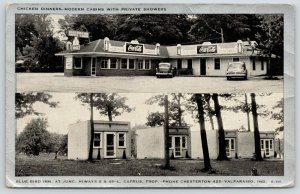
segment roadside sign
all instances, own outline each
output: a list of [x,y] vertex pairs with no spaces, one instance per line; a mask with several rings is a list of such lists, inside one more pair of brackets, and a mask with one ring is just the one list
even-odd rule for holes
[[68,36],[73,36],[83,38],[89,38],[89,32],[80,31],[70,30],[68,32]]

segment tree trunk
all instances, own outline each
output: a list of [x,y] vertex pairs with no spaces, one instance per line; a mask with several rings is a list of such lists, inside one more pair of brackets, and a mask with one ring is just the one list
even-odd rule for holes
[[212,96],[212,98],[214,102],[215,111],[218,125],[219,143],[219,154],[217,158],[217,160],[221,160],[220,161],[224,160],[228,160],[226,152],[226,147],[225,134],[223,126],[223,124],[220,107],[218,99],[218,94],[214,93]]
[[259,161],[263,160],[261,154],[261,153],[260,136],[258,124],[257,113],[257,106],[256,102],[255,95],[254,93],[251,93],[251,104],[253,120],[254,132],[255,149],[255,158],[258,162]]
[[202,146],[204,161],[204,167],[203,171],[208,171],[212,169],[210,162],[208,146],[206,132],[205,126],[204,115],[203,103],[202,94],[195,94],[196,96],[196,102],[198,109],[198,113],[199,119],[198,117],[200,127],[200,131]]
[[247,120],[247,125],[248,129],[247,129],[249,133],[250,131],[250,120],[249,113],[250,115],[249,111],[250,113],[249,109],[247,97],[247,95],[245,92],[245,104],[246,108]]
[[112,121],[112,113],[110,109],[108,109],[108,115],[109,121]]
[[94,97],[93,93],[90,93],[90,121],[91,133],[90,146],[89,150],[88,161],[92,162],[93,160],[93,151],[94,135],[94,128],[93,113],[94,102],[93,101],[93,95]]
[[164,128],[165,138],[164,136],[165,142],[165,168],[168,169],[170,168],[170,164],[169,147],[169,122],[168,105],[168,95],[165,95],[164,100],[165,116]]
[[212,111],[210,104],[210,94],[205,94],[205,100],[207,104],[208,110],[208,115],[212,130],[216,129],[214,127],[213,117],[211,113]]

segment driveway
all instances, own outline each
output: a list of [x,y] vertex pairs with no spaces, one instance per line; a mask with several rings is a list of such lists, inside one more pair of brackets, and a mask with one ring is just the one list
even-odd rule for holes
[[252,92],[259,93],[283,92],[283,79],[275,80],[266,80],[261,77],[251,77],[247,80],[232,80],[228,81],[225,77],[185,77],[163,78],[158,79],[154,76],[120,76],[110,77],[106,76],[100,77],[66,77],[61,73],[16,73],[17,85],[17,92],[34,91],[61,92],[116,92],[120,93],[124,92],[139,93],[163,93],[167,92],[196,93],[248,93]]

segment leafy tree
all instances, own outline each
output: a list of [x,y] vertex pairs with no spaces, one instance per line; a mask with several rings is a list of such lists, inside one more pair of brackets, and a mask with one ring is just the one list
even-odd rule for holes
[[[256,38],[258,42],[259,46],[261,50],[261,55],[269,57],[268,58],[268,64],[267,73],[268,73],[270,77],[272,77],[274,72],[272,71],[271,66],[271,62],[272,54],[276,55],[279,59],[283,60],[283,32],[284,22],[283,15],[279,14],[268,14],[264,15],[257,15],[260,20],[260,25],[258,25],[259,29],[260,29],[256,34]],[[275,65],[274,63],[273,66]]]
[[255,149],[255,160],[259,161],[263,160],[261,154],[260,136],[258,123],[257,114],[257,107],[256,98],[255,100],[256,95],[253,93],[251,93],[251,103],[252,111],[253,121],[254,131]]
[[52,95],[45,93],[39,92],[41,93],[16,93],[15,96],[15,115],[17,119],[22,118],[28,115],[34,114],[35,115],[41,115],[41,113],[37,112],[33,107],[34,103],[39,102],[49,105],[52,109],[53,108],[57,107],[58,103],[59,102],[54,102],[49,100],[52,98]]
[[212,98],[214,102],[215,110],[218,126],[218,130],[219,138],[218,136],[219,142],[219,154],[217,158],[217,160],[228,160],[226,152],[226,148],[225,133],[224,131],[222,118],[221,113],[221,109],[218,98],[218,94],[214,93],[212,96]]
[[[278,120],[278,124],[279,124],[283,125],[284,121],[284,100],[282,97],[281,100],[277,101],[276,105],[272,107],[274,108],[272,109],[274,109],[271,113],[271,118],[276,119],[274,120]],[[279,112],[275,112],[274,110],[277,109],[279,109]]]
[[50,136],[48,140],[47,141],[46,152],[51,153],[55,153],[55,158],[53,159],[57,159],[59,152],[62,155],[67,153],[67,135],[58,134],[54,133],[50,133]]
[[42,151],[48,148],[49,144],[50,134],[47,130],[48,125],[47,120],[48,119],[40,118],[35,118],[37,119],[32,119],[25,127],[23,131],[17,136],[16,147],[16,151],[19,152],[24,152],[27,154],[32,154],[36,156]]
[[[179,93],[178,94],[172,93],[171,95],[170,93],[171,100],[169,100],[168,104],[169,118],[169,122],[170,126],[185,126],[187,125],[183,117],[185,111],[182,107],[186,106],[186,95]],[[146,126],[159,126],[163,125],[164,119],[164,113],[160,112],[153,112],[148,114]],[[162,107],[164,106],[164,95],[155,95],[146,101],[146,104],[152,105],[153,104],[157,104]]]
[[205,101],[202,94],[194,94],[192,97],[192,102],[193,100],[195,104],[196,103],[198,110],[198,119],[200,127],[200,131],[202,146],[204,161],[204,167],[202,171],[210,171],[212,168],[210,162],[209,152],[207,140],[205,124],[204,115],[204,110],[203,106],[205,102]]

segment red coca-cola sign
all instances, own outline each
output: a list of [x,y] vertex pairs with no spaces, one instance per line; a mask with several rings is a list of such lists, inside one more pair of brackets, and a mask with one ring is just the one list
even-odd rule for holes
[[200,45],[202,46],[197,46],[197,54],[213,53],[217,53],[217,45]]
[[126,52],[132,52],[139,53],[143,53],[143,44],[126,43]]

